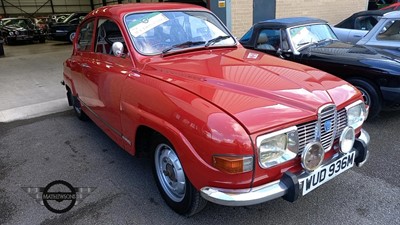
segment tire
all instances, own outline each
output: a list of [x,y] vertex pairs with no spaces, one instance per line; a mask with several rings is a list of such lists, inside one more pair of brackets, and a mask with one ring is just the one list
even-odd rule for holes
[[73,43],[74,38],[76,33],[73,31],[74,32],[69,32],[67,36],[69,42],[72,43]]
[[72,103],[73,109],[74,110],[75,114],[80,120],[85,121],[88,119],[87,115],[84,113],[81,107],[81,104],[79,100],[76,96],[73,96],[70,90],[68,90],[67,95],[68,101]]
[[382,109],[382,98],[378,88],[373,84],[365,80],[361,79],[349,79],[351,80],[347,80],[358,89],[362,94],[364,99],[364,103],[369,106],[369,110],[368,119],[372,119],[378,116],[378,115]]
[[41,38],[40,40],[39,38],[39,43],[45,43],[46,39],[45,38]]
[[180,215],[191,216],[201,211],[206,205],[207,201],[201,197],[199,192],[194,187],[186,176],[176,153],[171,143],[161,135],[157,134],[153,136],[152,145],[152,150],[154,151],[153,158],[153,174],[160,192],[167,205]]

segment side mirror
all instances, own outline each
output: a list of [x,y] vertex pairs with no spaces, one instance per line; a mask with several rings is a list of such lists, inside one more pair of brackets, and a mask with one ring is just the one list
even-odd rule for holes
[[122,57],[126,54],[122,53],[124,52],[124,47],[122,43],[120,42],[114,42],[112,46],[112,49],[114,56],[118,57]]

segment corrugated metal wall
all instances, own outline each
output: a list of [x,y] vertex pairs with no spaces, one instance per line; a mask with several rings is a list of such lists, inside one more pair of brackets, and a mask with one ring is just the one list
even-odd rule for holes
[[12,16],[32,16],[45,15],[55,13],[62,13],[82,11],[90,11],[91,9],[90,0],[0,0],[1,4],[0,15],[4,17],[5,16],[11,17]]
[[88,12],[92,10],[92,5],[93,3],[93,8],[97,8],[106,5],[118,4],[119,2],[123,3],[152,2],[162,2],[162,0],[0,0],[0,17],[11,17],[22,16],[29,17],[46,15],[56,13]]

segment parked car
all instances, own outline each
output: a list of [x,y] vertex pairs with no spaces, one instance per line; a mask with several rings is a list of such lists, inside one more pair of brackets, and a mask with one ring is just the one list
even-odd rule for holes
[[75,36],[77,26],[83,19],[87,14],[88,13],[72,13],[63,21],[59,23],[55,23],[49,24],[48,38],[50,39],[62,41],[68,41],[72,43],[73,40]]
[[240,206],[256,204],[281,197],[291,202],[308,193],[337,175],[355,165],[360,166],[367,160],[369,136],[361,127],[368,113],[361,93],[346,81],[316,69],[243,48],[217,17],[204,7],[178,3],[136,3],[101,7],[89,14],[78,27],[72,54],[64,63],[63,82],[66,87],[68,100],[79,118],[89,117],[120,146],[133,155],[140,152],[152,155],[153,172],[157,185],[164,200],[172,209],[181,214],[191,215],[201,210],[207,201],[230,206]]
[[49,22],[48,17],[36,17],[34,18],[33,18],[35,26],[41,30],[42,30],[43,33],[46,34],[48,29],[48,24]]
[[[400,62],[398,56],[387,51],[383,48],[375,48],[349,44],[339,41],[326,21],[318,19],[303,17],[297,18],[287,18],[263,21],[256,24],[240,39],[240,43],[246,48],[261,51],[276,56],[317,68],[346,80],[358,88],[363,94],[365,103],[370,106],[369,118],[373,118],[378,115],[383,106],[394,107],[398,108],[400,101]],[[274,48],[267,47],[264,45],[269,45]]]
[[381,8],[381,10],[394,10],[392,11],[396,10],[400,10],[400,2],[396,3],[394,3],[388,6]]
[[67,17],[71,15],[71,13],[67,14],[55,14],[49,15],[48,20],[49,23],[60,23],[64,21]]
[[400,0],[369,0],[368,3],[368,10],[373,10],[386,8],[390,6],[391,4],[400,3]]
[[17,42],[38,41],[41,43],[45,43],[45,36],[42,30],[38,29],[34,24],[31,19],[25,18],[5,18],[0,20],[0,29],[1,35],[4,39],[6,44],[12,44]]
[[358,41],[364,36],[375,26],[383,15],[389,11],[381,10],[371,10],[367,11],[362,11],[354,14],[349,17],[333,27],[332,28],[338,39],[344,42],[347,42],[355,44]]
[[400,11],[394,11],[385,14],[370,32],[359,41],[356,43],[362,45],[387,47],[399,52],[399,58],[400,56]]

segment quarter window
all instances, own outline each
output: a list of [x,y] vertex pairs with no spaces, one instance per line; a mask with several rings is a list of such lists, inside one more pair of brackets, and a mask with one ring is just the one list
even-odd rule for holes
[[93,20],[87,22],[82,25],[80,30],[78,43],[77,46],[77,50],[82,51],[90,51],[92,42],[93,32],[94,22]]

